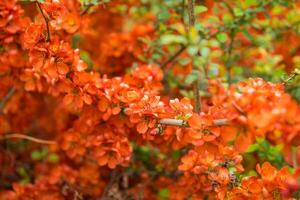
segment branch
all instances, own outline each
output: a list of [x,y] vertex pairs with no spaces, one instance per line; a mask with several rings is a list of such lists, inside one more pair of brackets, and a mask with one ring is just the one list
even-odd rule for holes
[[193,84],[193,90],[195,102],[195,106],[194,110],[196,113],[200,113],[201,111],[201,103],[200,90],[199,92],[200,88],[199,87],[200,81],[198,77]]
[[91,4],[90,4],[86,6],[84,10],[82,10],[82,13],[81,11],[80,16],[82,16],[86,14],[93,5]]
[[247,114],[243,109],[234,102],[232,102],[233,107],[242,115],[246,116]]
[[180,49],[173,55],[167,60],[163,63],[161,65],[162,68],[165,68],[166,66],[174,61],[187,47],[182,45]]
[[300,70],[296,69],[284,80],[283,81],[284,86],[285,85],[290,81],[300,74]]
[[231,83],[231,79],[232,79],[231,75],[232,53],[234,46],[235,34],[235,30],[232,28],[230,31],[230,43],[226,51],[226,55],[227,53],[225,64],[227,68],[228,72],[228,82]]
[[228,2],[224,1],[222,1],[223,5],[227,8],[232,16],[235,17],[234,11],[231,6],[230,6]]
[[7,94],[5,95],[7,96],[4,96],[0,103],[0,115],[2,112],[4,107],[10,98],[12,97],[16,90],[15,87],[11,87]]
[[36,3],[45,21],[47,30],[47,36],[46,40],[47,42],[51,41],[50,31],[49,24],[49,18],[45,16],[43,9],[41,7],[40,3],[36,0]]
[[[198,76],[197,79],[194,81],[193,86],[194,99],[195,103],[194,112],[199,113],[200,113],[201,109],[201,103],[199,87],[200,81]],[[189,24],[189,29],[191,29],[195,24],[195,14],[194,10],[195,4],[195,0],[188,0],[188,6]],[[192,61],[192,66],[193,70],[199,71],[195,67],[193,59]]]
[[9,139],[16,138],[28,140],[33,142],[43,144],[47,144],[51,145],[53,144],[57,144],[57,142],[56,141],[46,140],[40,139],[25,135],[21,134],[5,134],[7,135],[0,136],[0,140]]
[[193,27],[195,24],[195,15],[194,10],[195,4],[195,0],[188,0],[188,7],[189,23],[189,28]]
[[[168,118],[159,120],[159,124],[172,126],[189,127],[188,123],[186,122],[188,121],[176,119],[166,119]],[[216,126],[220,126],[229,125],[230,123],[231,122],[227,119],[217,119],[213,121],[214,125]]]

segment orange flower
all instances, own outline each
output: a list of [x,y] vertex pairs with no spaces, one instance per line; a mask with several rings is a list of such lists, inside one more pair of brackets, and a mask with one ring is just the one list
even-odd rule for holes
[[203,140],[204,141],[209,142],[215,140],[220,134],[220,127],[215,126],[213,120],[213,118],[209,115],[208,115],[200,114],[202,115],[194,114],[188,119],[188,123],[193,130],[195,130],[194,134],[200,134]]
[[241,183],[243,188],[247,191],[248,191],[253,194],[261,194],[263,189],[263,184],[261,180],[256,177],[246,177],[248,178],[244,178]]
[[179,165],[178,169],[182,171],[187,171],[193,168],[195,165],[198,159],[198,155],[196,151],[190,150],[187,155],[183,156],[181,160],[182,164],[180,165]]
[[258,174],[259,172],[262,177],[263,181],[271,182],[274,181],[277,175],[277,171],[275,167],[272,166],[269,162],[265,162],[265,164],[264,162],[261,168],[258,164],[257,167]]
[[229,171],[227,168],[222,167],[220,168],[215,168],[214,170],[215,172],[210,173],[209,176],[212,181],[215,181],[222,185],[226,185],[228,184],[230,180],[230,176]]

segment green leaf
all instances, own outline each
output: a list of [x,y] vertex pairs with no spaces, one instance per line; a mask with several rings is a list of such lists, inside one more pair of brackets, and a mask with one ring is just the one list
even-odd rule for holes
[[28,176],[28,175],[24,167],[18,167],[17,169],[17,173],[21,176]]
[[80,35],[78,34],[74,34],[71,40],[72,47],[75,49],[77,49],[79,47]]
[[208,47],[204,47],[199,51],[201,52],[201,56],[205,58],[207,58],[208,57],[210,53],[210,49]]
[[234,11],[234,15],[238,17],[240,17],[244,15],[244,11],[242,9],[238,8],[234,8],[233,11]]
[[200,74],[196,71],[193,71],[189,74],[188,74],[185,80],[185,84],[190,85],[191,84],[198,79],[199,75]]
[[249,30],[243,29],[241,30],[240,30],[248,40],[252,42],[255,41],[254,37],[247,31]]
[[165,45],[174,43],[177,44],[175,43],[180,44],[185,44],[186,42],[186,38],[183,36],[179,35],[165,34],[167,35],[163,35],[160,40],[161,44]]
[[192,97],[193,99],[193,91],[189,90],[180,90],[179,93],[183,96],[191,99]]
[[174,160],[178,160],[180,158],[181,154],[182,153],[178,150],[174,150],[171,155],[172,159]]
[[228,39],[228,35],[225,33],[218,33],[216,36],[217,40],[222,43],[225,43]]
[[93,63],[91,58],[88,52],[83,50],[81,50],[80,53],[80,57],[86,64],[87,62],[88,68],[87,70],[90,71],[93,69]]
[[257,0],[245,0],[245,3],[247,7],[249,7],[253,6],[257,4]]
[[198,48],[197,46],[193,45],[191,47],[190,45],[187,49],[187,52],[192,56],[196,55],[197,54],[199,49]]
[[247,153],[251,153],[257,151],[259,148],[259,146],[256,142],[255,144],[251,144],[248,148],[246,152]]
[[110,2],[110,0],[80,0],[80,3],[83,5],[97,5]]
[[32,2],[36,2],[36,1],[40,3],[44,3],[46,1],[44,0],[18,0],[18,1],[27,3]]
[[208,22],[213,23],[219,23],[220,21],[220,19],[216,16],[209,16],[208,21]]
[[161,11],[158,15],[158,19],[159,21],[163,21],[169,19],[170,18],[170,14],[168,9],[165,9],[161,10]]
[[48,160],[49,162],[53,163],[57,163],[59,160],[59,156],[57,154],[53,153],[51,153],[50,155],[49,153]]
[[210,68],[209,66],[208,73],[209,77],[216,77],[219,73],[219,69],[218,65],[212,63],[211,66]]
[[40,152],[37,150],[33,151],[31,153],[31,159],[34,160],[40,160],[41,158]]
[[238,75],[242,74],[244,69],[242,68],[244,67],[237,66],[233,66],[232,69],[233,73]]
[[197,14],[205,12],[208,10],[205,6],[199,5],[195,7],[195,14]]
[[40,160],[44,158],[48,153],[48,149],[46,148],[42,148],[44,149],[36,150],[32,151],[31,154],[31,159],[34,160]]
[[158,196],[160,200],[167,200],[169,196],[169,190],[166,188],[162,189],[161,188],[158,192]]
[[19,176],[21,176],[21,180],[18,182],[22,184],[26,184],[30,183],[30,177],[29,173],[26,169],[25,167],[18,167],[16,170]]
[[178,63],[183,66],[184,66],[190,63],[190,59],[188,58],[180,58],[179,60],[178,58]]

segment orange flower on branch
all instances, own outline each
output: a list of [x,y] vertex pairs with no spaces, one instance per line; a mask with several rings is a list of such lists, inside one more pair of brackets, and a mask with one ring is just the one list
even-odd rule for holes
[[201,137],[203,141],[208,142],[215,140],[220,134],[220,127],[214,125],[213,121],[213,117],[209,115],[201,114],[194,114],[188,119],[188,123],[192,130],[190,134],[192,134],[194,138],[199,138]]

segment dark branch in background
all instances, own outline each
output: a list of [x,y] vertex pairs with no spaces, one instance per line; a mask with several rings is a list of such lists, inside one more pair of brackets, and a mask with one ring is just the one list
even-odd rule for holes
[[232,58],[232,54],[234,45],[235,35],[235,30],[232,28],[230,31],[230,42],[226,52],[227,56],[226,55],[226,60],[225,62],[228,74],[228,82],[231,83],[232,81],[231,72],[231,68],[232,62],[231,64]]
[[0,115],[3,111],[3,109],[10,98],[12,97],[16,90],[15,87],[11,87],[7,94],[6,94],[0,102]]
[[47,36],[46,40],[47,42],[51,41],[50,31],[49,24],[49,18],[47,17],[46,16],[42,8],[41,7],[40,3],[37,1],[36,2],[36,3],[45,21],[47,30]]
[[181,19],[185,29],[185,32],[187,32],[187,29],[185,25],[185,0],[182,0],[181,11]]
[[190,28],[194,27],[195,23],[195,15],[194,11],[195,7],[195,0],[188,0],[188,8],[189,24],[189,28]]
[[82,16],[86,14],[93,5],[91,4],[87,5],[84,9],[83,11],[82,9],[82,13],[81,11],[80,16]]
[[[227,69],[228,77],[228,82],[231,83],[232,81],[231,72],[231,68],[232,62],[231,64],[232,58],[232,53],[234,45],[235,35],[236,35],[235,30],[235,29],[231,27],[229,33],[229,39],[230,37],[229,45],[226,50],[225,65]],[[236,19],[237,18],[234,12],[234,11],[230,5],[225,1],[223,1],[224,6],[226,7],[234,19]],[[238,24],[243,20],[244,20],[244,15],[237,21],[237,25]]]
[[165,68],[166,66],[174,61],[187,47],[182,45],[178,51],[168,59],[162,64],[161,65],[162,68]]
[[227,3],[229,2],[223,1],[222,2],[227,9],[228,9],[232,16],[235,16],[234,11],[230,5]]
[[[198,113],[201,112],[201,102],[199,83],[200,85],[199,75],[195,81],[194,80],[193,87],[194,99],[195,103],[194,112]],[[189,25],[189,29],[191,29],[195,24],[195,11],[194,13],[195,5],[195,0],[188,0],[188,7]],[[194,62],[192,59],[192,68],[193,70],[198,72],[198,71],[194,64]]]
[[128,193],[127,191],[128,187],[126,182],[125,184],[121,182],[124,181],[124,177],[126,176],[128,180],[128,174],[125,172],[117,171],[117,169],[115,169],[111,171],[110,175],[110,179],[105,188],[102,194],[102,196],[97,200],[110,200],[117,199],[121,200],[134,199]]

